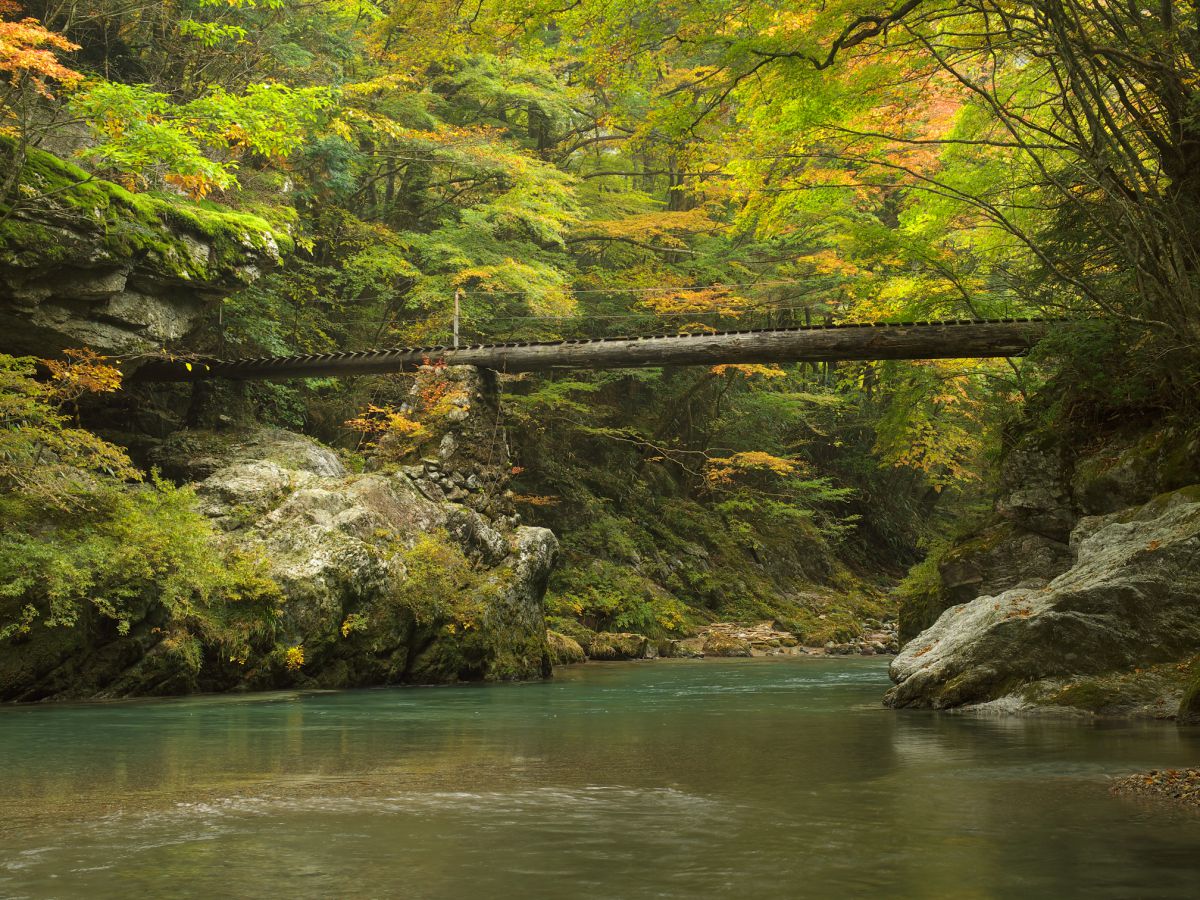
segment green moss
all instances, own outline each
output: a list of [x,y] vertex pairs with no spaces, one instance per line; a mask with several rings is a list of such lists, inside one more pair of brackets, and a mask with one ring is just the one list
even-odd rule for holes
[[[141,258],[167,277],[204,282],[226,277],[245,266],[248,251],[274,257],[295,247],[290,232],[296,213],[286,208],[258,210],[259,214],[236,211],[210,203],[193,203],[177,197],[133,193],[116,184],[90,176],[86,171],[46,152],[29,149],[21,182],[22,194],[29,198],[18,207],[17,213],[0,223],[0,259],[20,266],[39,266],[69,260],[71,249],[64,241],[59,225],[98,234],[102,249],[115,260]],[[211,247],[211,254],[195,254],[179,232],[185,233]]]
[[595,636],[596,631],[585,626],[573,617],[548,614],[545,619],[548,630],[559,633],[579,643],[581,647],[586,648]]
[[1200,502],[1200,484],[1196,484],[1165,492],[1157,495],[1143,505],[1129,508],[1114,518],[1120,522],[1147,521],[1161,516],[1168,505],[1180,499],[1190,502]]
[[632,633],[599,632],[593,637],[586,649],[589,658],[597,660],[626,660],[647,658],[656,646],[644,635]]
[[565,521],[546,522],[562,536],[564,555],[547,591],[546,608],[556,630],[571,635],[586,646],[592,630],[638,632],[658,641],[693,633],[698,626],[715,621],[776,621],[810,644],[847,640],[863,633],[866,621],[894,618],[894,600],[870,588],[840,563],[807,520],[797,523],[762,523],[753,529],[734,528],[720,511],[688,498],[634,494],[619,511],[575,485],[585,506]]
[[382,604],[376,604],[384,616],[405,618],[414,623],[414,639],[425,646],[415,658],[404,679],[423,683],[481,679],[492,681],[525,679],[548,674],[549,658],[544,630],[524,635],[516,631],[512,623],[495,618],[496,596],[514,575],[511,569],[477,570],[444,531],[422,534],[414,545],[401,553],[407,576],[397,591]]
[[899,603],[899,619],[898,636],[901,642],[908,641],[933,624],[949,604],[938,566],[940,554],[932,552],[926,559],[912,567],[897,587],[895,593]]
[[1200,428],[1193,428],[1174,439],[1159,459],[1159,477],[1161,486],[1170,489],[1200,482]]
[[[100,688],[121,694],[182,693],[202,688],[211,674],[205,654],[221,659],[244,658],[271,645],[282,599],[279,589],[266,575],[263,561],[223,551],[208,522],[194,508],[192,492],[162,484],[147,488],[102,484],[80,499],[80,507],[70,515],[8,498],[3,507],[6,528],[0,541],[0,638],[0,699],[31,699],[62,694],[86,696]],[[115,684],[109,683],[132,658],[144,658]],[[69,667],[86,665],[91,671],[72,671]],[[97,645],[106,649],[93,657]]]
[[583,649],[579,642],[573,638],[558,632],[547,630],[547,643],[551,665],[555,666],[581,663],[585,661],[586,657]]

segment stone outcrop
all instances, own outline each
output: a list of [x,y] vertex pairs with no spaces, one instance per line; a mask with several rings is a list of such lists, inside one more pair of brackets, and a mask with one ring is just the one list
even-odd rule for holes
[[88,347],[111,355],[153,351],[182,340],[205,311],[273,266],[291,242],[286,230],[253,215],[215,212],[182,200],[170,201],[133,194],[40,151],[31,151],[21,186],[33,198],[20,203],[0,224],[0,352],[44,355],[69,347]]
[[[154,460],[164,474],[193,488],[198,509],[212,524],[225,556],[258,559],[282,600],[254,625],[254,637],[233,647],[203,622],[147,596],[131,613],[125,633],[89,614],[73,627],[44,628],[0,659],[0,681],[5,699],[72,699],[292,687],[328,688],[390,684],[539,678],[549,673],[550,660],[543,606],[546,584],[557,555],[557,539],[548,529],[521,525],[505,499],[507,454],[501,449],[491,455],[491,466],[476,472],[466,441],[481,415],[494,430],[495,399],[475,371],[429,372],[468,399],[454,408],[467,412],[428,426],[424,439],[444,448],[438,468],[451,484],[475,476],[477,485],[458,503],[431,482],[425,467],[377,461],[365,471],[352,471],[343,456],[305,436],[278,429],[177,431],[156,449]],[[422,445],[410,448],[415,455],[430,452]]]
[[995,700],[1009,695],[1036,696],[1029,686],[1041,680],[1110,672],[1180,658],[1200,649],[1200,490],[1194,487],[1167,493],[1137,508],[1081,519],[1069,536],[1074,561],[1069,569],[1042,586],[1018,587],[950,607],[926,630],[910,641],[892,664],[891,675],[897,683],[885,700],[891,706],[951,707]]
[[1069,453],[1044,434],[1031,433],[1018,440],[1003,460],[993,516],[978,529],[935,554],[925,565],[925,577],[908,579],[901,589],[899,635],[906,642],[935,623],[944,610],[983,595],[996,595],[1015,587],[1041,587],[1070,567],[1076,557],[1068,539],[1071,531],[1083,517],[1114,513],[1146,503],[1150,498],[1200,481],[1200,430],[1165,426],[1154,429],[1112,434],[1093,442],[1086,453]]
[[1014,587],[1040,587],[1065,570],[1074,559],[1067,538],[1078,516],[1070,488],[1069,469],[1060,452],[1030,438],[1019,443],[1007,456],[1002,467],[1000,483],[992,520],[973,534],[958,540],[937,557],[933,581],[902,597],[899,620],[899,639],[906,642],[934,623],[945,609],[985,594],[997,594]]
[[965,602],[983,594],[996,594],[1011,588],[1021,586],[1029,587],[1043,584],[1070,566],[1072,559],[1069,543],[1024,530],[1009,523],[1002,522],[984,530],[979,536],[945,555],[938,563],[939,573],[950,605]]
[[1001,480],[995,510],[1001,520],[1011,523],[1018,530],[1042,536],[1053,541],[1066,541],[1076,517],[1069,485],[1069,468],[1060,448],[1045,445],[1031,435],[1009,451],[1001,472]]
[[980,714],[1094,714],[1190,719],[1185,683],[1200,666],[1200,592],[1192,550],[1195,505],[1200,499],[1200,430],[1162,424],[1089,437],[1086,452],[1065,450],[1046,434],[1028,433],[1005,455],[993,518],[973,534],[960,538],[914,572],[901,588],[900,638],[908,642],[891,669],[897,685],[886,698],[891,705],[945,707],[968,706]]
[[536,677],[547,673],[549,662],[542,605],[547,580],[557,553],[557,542],[550,530],[519,525],[504,501],[506,451],[501,443],[484,466],[475,457],[476,430],[495,431],[495,401],[477,370],[462,368],[424,372],[413,389],[417,394],[436,380],[441,400],[453,394],[449,409],[423,419],[430,426],[416,454],[438,446],[437,458],[415,467],[377,455],[362,473],[348,472],[336,453],[304,437],[272,428],[245,434],[178,432],[157,452],[164,471],[194,482],[200,508],[223,532],[226,541],[247,552],[263,554],[286,599],[282,622],[284,643],[304,648],[303,681],[322,686]]

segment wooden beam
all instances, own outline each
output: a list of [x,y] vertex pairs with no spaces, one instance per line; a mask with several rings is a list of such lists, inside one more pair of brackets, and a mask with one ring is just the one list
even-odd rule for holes
[[233,360],[152,360],[133,373],[134,381],[187,381],[215,378],[277,380],[301,377],[365,375],[411,370],[434,361],[452,365],[473,365],[512,373],[564,368],[589,369],[755,363],[819,362],[837,360],[865,360],[1010,357],[1023,355],[1052,328],[1065,323],[1031,320],[958,321],[954,322],[851,325],[696,334],[482,345],[459,347],[404,348],[305,356]]

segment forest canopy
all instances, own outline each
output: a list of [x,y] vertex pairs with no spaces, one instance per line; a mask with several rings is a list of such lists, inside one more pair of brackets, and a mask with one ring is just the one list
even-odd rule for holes
[[[159,4],[0,0],[2,216],[37,205],[47,187],[30,174],[33,155],[48,150],[132,191],[289,222],[297,249],[277,270],[227,301],[209,339],[227,354],[279,353],[446,341],[457,294],[467,339],[612,334],[764,324],[1028,315],[1095,320],[1030,361],[948,361],[642,374],[656,383],[654,408],[631,412],[596,378],[534,389],[520,403],[591,437],[632,440],[689,473],[700,492],[730,486],[747,454],[765,454],[778,478],[815,463],[833,466],[844,485],[901,477],[906,497],[970,485],[998,444],[1001,424],[1055,371],[1086,386],[1088,410],[1186,406],[1197,358],[1200,246],[1200,138],[1196,94],[1200,41],[1193,4],[980,0],[781,2],[602,0],[499,2],[312,0],[169,0]],[[300,417],[312,384],[274,394],[280,416]]]

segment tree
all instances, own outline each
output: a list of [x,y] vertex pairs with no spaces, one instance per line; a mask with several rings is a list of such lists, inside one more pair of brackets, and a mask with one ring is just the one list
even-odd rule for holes
[[54,121],[38,123],[37,114],[44,101],[55,99],[53,91],[60,88],[70,90],[82,81],[83,75],[62,62],[61,55],[80,48],[64,36],[46,28],[36,19],[29,17],[17,19],[22,8],[12,0],[0,0],[0,75],[4,80],[0,87],[0,162],[4,171],[0,178],[0,206],[7,204],[17,186],[17,182],[24,165],[28,146],[38,140],[39,134],[53,127]]

